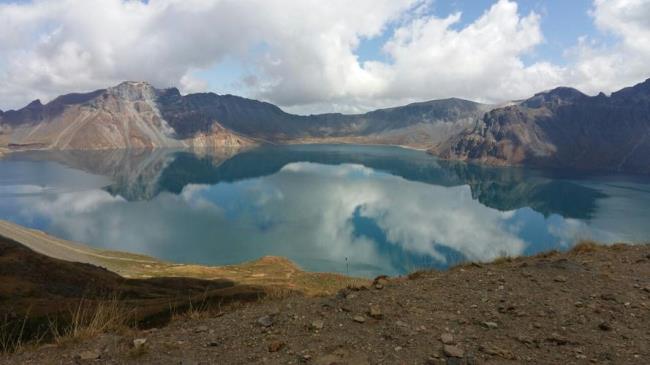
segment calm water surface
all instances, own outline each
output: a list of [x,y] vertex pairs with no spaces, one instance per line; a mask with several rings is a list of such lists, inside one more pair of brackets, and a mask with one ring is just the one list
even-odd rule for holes
[[650,178],[604,175],[577,175],[554,171],[485,167],[437,160],[421,152],[389,147],[335,146],[265,147],[237,154],[224,152],[199,155],[176,151],[130,152],[122,151],[92,152],[20,153],[0,160],[0,218],[48,232],[62,238],[83,242],[102,248],[142,253],[172,261],[205,264],[233,264],[267,255],[286,256],[311,271],[334,271],[356,275],[399,274],[423,267],[445,268],[463,260],[490,260],[502,255],[528,255],[551,249],[568,249],[579,239],[592,239],[607,243],[650,241]]

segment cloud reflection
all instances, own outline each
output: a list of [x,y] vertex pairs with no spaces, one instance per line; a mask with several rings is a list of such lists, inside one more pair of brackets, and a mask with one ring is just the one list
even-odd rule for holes
[[[503,255],[531,254],[545,249],[570,247],[577,239],[592,238],[607,242],[629,238],[648,239],[650,232],[646,220],[650,194],[619,186],[595,185],[593,189],[604,192],[591,211],[589,219],[566,218],[527,207],[504,210],[486,206],[469,185],[439,185],[417,181],[355,163],[329,164],[310,162],[290,162],[269,174],[211,184],[185,183],[178,194],[162,191],[145,200],[132,201],[104,188],[94,176],[76,176],[77,183],[84,188],[58,191],[28,183],[3,185],[0,189],[4,196],[0,209],[0,217],[45,230],[57,236],[110,249],[139,252],[175,261],[214,264],[237,263],[267,255],[287,256],[308,270],[347,272],[346,262],[350,264],[350,273],[355,275],[400,274],[424,265],[443,268],[462,260],[488,261]],[[624,210],[635,214],[631,219],[615,214]]]

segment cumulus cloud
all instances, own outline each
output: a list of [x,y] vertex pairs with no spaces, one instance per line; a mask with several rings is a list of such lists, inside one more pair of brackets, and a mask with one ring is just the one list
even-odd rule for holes
[[[238,85],[241,94],[270,101],[296,112],[355,111],[419,100],[454,96],[489,102],[495,102],[526,97],[537,91],[560,85],[579,86],[589,92],[607,91],[636,82],[650,75],[645,66],[650,60],[650,12],[647,2],[640,0],[595,0],[591,13],[597,27],[615,38],[614,43],[602,44],[597,39],[582,37],[567,54],[569,61],[565,66],[542,61],[526,64],[524,57],[545,42],[539,13],[522,14],[513,0],[498,0],[475,21],[461,24],[462,13],[455,13],[445,17],[430,15],[431,0],[361,0],[357,1],[219,0],[152,0],[147,2],[114,0],[36,0],[28,3],[0,5],[0,23],[11,32],[0,32],[0,108],[18,107],[35,98],[47,100],[61,93],[105,87],[127,79],[146,80],[159,87],[178,86],[185,92],[206,91],[210,85],[200,72],[226,66],[224,60],[234,61],[245,70]],[[386,56],[384,61],[360,61],[357,49],[363,40],[382,36],[389,31],[389,36],[382,49]]]
[[570,69],[566,70],[566,78],[572,84],[588,92],[595,93],[601,91],[614,91],[620,88],[634,84],[650,77],[650,9],[650,2],[643,0],[595,0],[591,13],[597,27],[614,38],[614,42],[604,43],[593,38],[585,37],[580,38],[576,47],[567,53],[574,59]]

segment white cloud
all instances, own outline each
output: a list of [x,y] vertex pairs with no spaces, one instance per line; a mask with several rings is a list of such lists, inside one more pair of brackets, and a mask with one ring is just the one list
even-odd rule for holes
[[595,0],[591,13],[598,28],[614,37],[614,42],[610,44],[599,42],[596,38],[582,37],[575,48],[568,53],[575,59],[570,69],[566,71],[566,78],[570,84],[578,87],[587,92],[594,93],[601,91],[615,91],[623,87],[632,85],[650,77],[650,9],[650,2],[643,0]]
[[[146,80],[159,87],[178,86],[185,92],[205,91],[209,84],[196,72],[224,66],[225,59],[237,61],[247,73],[239,83],[241,94],[268,100],[296,112],[351,111],[404,103],[410,101],[454,96],[491,102],[527,97],[540,90],[560,85],[578,86],[588,92],[608,91],[637,82],[650,75],[646,66],[650,61],[650,6],[643,0],[595,0],[591,11],[597,28],[616,37],[613,44],[601,44],[594,37],[577,40],[575,48],[567,52],[569,64],[559,65],[541,61],[526,65],[523,57],[545,42],[538,13],[521,14],[514,0],[498,0],[475,21],[462,26],[460,12],[440,19],[423,11],[431,0],[290,1],[286,0],[208,0],[204,1],[152,0],[148,2],[112,0],[37,0],[15,5],[0,5],[0,24],[12,31],[0,31],[0,108],[18,107],[35,98],[49,99],[61,93],[106,87],[127,79]],[[360,61],[356,52],[363,39],[381,35],[395,25],[395,31],[383,48],[389,61]]]

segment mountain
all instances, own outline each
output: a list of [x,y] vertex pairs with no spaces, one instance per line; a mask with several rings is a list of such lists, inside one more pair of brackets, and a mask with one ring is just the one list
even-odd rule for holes
[[248,138],[236,135],[215,123],[208,128],[181,139],[161,116],[157,100],[161,92],[148,84],[140,82],[124,82],[117,86],[84,94],[72,94],[61,96],[44,105],[38,99],[20,110],[4,112],[0,120],[1,129],[6,145],[17,148],[64,150],[71,149],[89,150],[110,149],[128,149],[170,147],[200,147],[249,145],[253,142]]
[[450,137],[472,126],[477,118],[490,108],[486,105],[458,99],[439,100],[380,110],[358,115],[328,114],[303,116],[286,113],[273,104],[231,95],[208,93],[181,95],[177,88],[157,89],[144,82],[125,82],[113,87],[82,94],[70,94],[59,97],[44,105],[38,99],[20,110],[6,111],[0,115],[0,144],[15,148],[60,150],[75,149],[125,149],[171,147],[226,147],[250,145],[260,141],[286,142],[340,142],[402,144],[422,148],[429,148],[433,141]]
[[496,164],[523,164],[537,166],[593,170],[621,171],[639,173],[650,173],[650,79],[635,86],[623,89],[608,96],[601,94],[591,97],[571,88],[558,88],[538,94],[518,104],[489,111],[472,128],[432,148],[430,152],[443,158],[466,160]]
[[588,96],[575,89],[563,87],[540,93],[526,100],[496,108],[492,106],[455,98],[423,102],[351,115],[342,114],[296,115],[288,113],[270,103],[229,95],[206,93],[182,95],[177,88],[157,89],[144,82],[124,82],[114,87],[83,94],[70,94],[61,96],[46,104],[36,100],[20,110],[0,112],[0,152],[7,147],[14,149],[81,150],[159,148],[243,147],[260,143],[343,143],[400,145],[428,150],[432,154],[446,159],[465,160],[498,165],[520,165],[645,173],[650,173],[650,79],[640,84],[606,95]]

